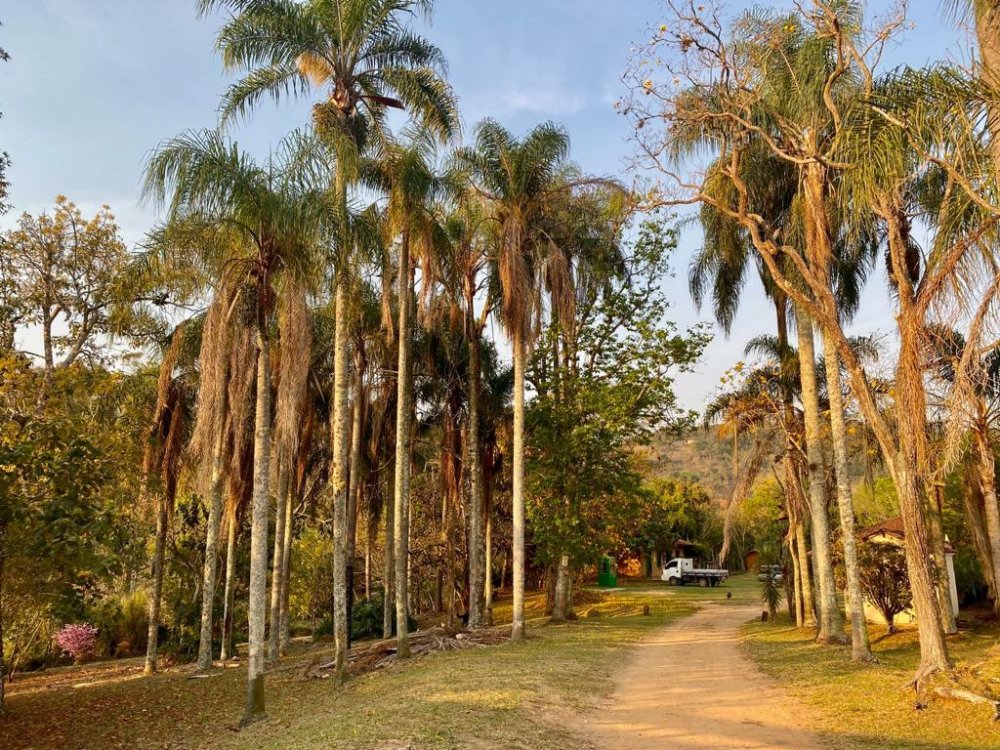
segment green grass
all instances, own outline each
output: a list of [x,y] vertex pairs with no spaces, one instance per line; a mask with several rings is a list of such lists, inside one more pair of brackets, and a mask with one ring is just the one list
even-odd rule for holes
[[[282,748],[348,748],[369,749],[520,748],[540,750],[583,746],[563,719],[591,707],[612,688],[610,676],[627,646],[672,619],[692,612],[695,605],[681,597],[661,595],[665,588],[645,586],[600,593],[582,592],[581,616],[593,609],[595,616],[558,626],[531,621],[527,643],[431,654],[357,678],[338,690],[329,681],[300,678],[296,665],[303,657],[292,657],[267,678],[267,704],[271,720],[236,733],[245,687],[244,669],[222,669],[207,679],[188,679],[188,673],[175,671],[150,679],[113,680],[96,686],[11,694],[8,715],[0,720],[0,747],[30,747],[36,750],[87,748]],[[533,598],[528,612],[539,612],[540,602]],[[650,605],[650,616],[642,616],[643,604]]]
[[[919,655],[915,632],[909,629],[888,637],[884,628],[870,627],[878,664],[871,666],[851,663],[849,647],[818,646],[809,633],[795,629],[784,617],[775,624],[749,623],[744,629],[746,651],[759,667],[814,709],[818,729],[830,747],[846,750],[888,749],[905,750],[967,750],[1000,747],[1000,725],[991,721],[992,711],[986,706],[934,699],[921,711],[916,710],[914,691],[904,688],[916,671]],[[995,628],[978,627],[949,638],[949,646],[960,674],[972,664],[983,685],[1000,686],[1000,656],[994,647],[1000,634]]]

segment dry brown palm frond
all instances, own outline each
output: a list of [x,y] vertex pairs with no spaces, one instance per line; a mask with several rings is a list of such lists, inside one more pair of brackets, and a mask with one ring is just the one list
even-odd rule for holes
[[946,472],[954,467],[960,458],[968,429],[970,414],[974,414],[981,399],[987,377],[984,365],[983,337],[988,324],[997,317],[996,303],[1000,290],[1000,274],[997,274],[983,294],[978,308],[968,327],[960,357],[953,365],[954,370],[953,379],[945,405],[947,420],[943,458],[940,469]]
[[229,349],[232,336],[232,331],[228,318],[229,307],[232,301],[229,286],[224,286],[219,289],[206,314],[199,357],[199,388],[196,407],[196,419],[191,442],[191,452],[202,467],[206,466],[217,440],[225,427],[227,416],[227,393],[229,370]]
[[296,63],[299,70],[310,82],[314,86],[318,87],[322,86],[330,81],[333,75],[333,71],[328,61],[320,55],[305,53],[298,57]]
[[528,262],[524,254],[524,223],[518,217],[510,217],[504,227],[505,237],[499,259],[499,281],[504,292],[500,310],[502,319],[509,335],[517,335],[525,342],[530,341],[532,329],[534,304],[532,278]]
[[719,557],[720,561],[724,561],[728,554],[732,539],[733,515],[749,494],[766,460],[772,453],[772,434],[756,436],[739,469],[731,496],[727,500],[725,508],[724,535]]
[[550,240],[549,245],[549,251],[546,255],[544,266],[545,285],[549,290],[553,314],[557,316],[564,331],[571,335],[576,315],[576,296],[571,265],[565,253]]
[[312,326],[304,287],[288,279],[282,290],[278,311],[278,327],[280,354],[276,406],[274,440],[276,455],[290,465],[297,453],[303,413],[308,392],[308,383],[312,346]]
[[255,397],[257,348],[253,328],[242,326],[232,332],[232,337],[228,359],[229,364],[227,389],[228,419],[225,429],[232,447],[229,458],[231,471],[239,471],[241,466],[252,459],[252,440],[256,401]]

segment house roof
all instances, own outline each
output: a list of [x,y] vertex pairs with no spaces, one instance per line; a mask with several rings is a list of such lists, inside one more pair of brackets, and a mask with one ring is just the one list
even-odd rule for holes
[[[865,542],[876,536],[892,537],[901,541],[905,539],[905,531],[901,515],[888,519],[878,524],[861,529],[858,533]],[[955,553],[954,545],[946,538],[945,543],[945,551],[949,553]]]

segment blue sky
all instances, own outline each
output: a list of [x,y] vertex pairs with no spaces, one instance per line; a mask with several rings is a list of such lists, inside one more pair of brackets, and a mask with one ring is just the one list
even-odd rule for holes
[[[219,18],[197,19],[194,0],[15,0],[0,7],[0,43],[13,57],[0,71],[0,147],[11,153],[14,211],[0,219],[0,227],[11,225],[21,211],[37,212],[50,205],[57,194],[66,194],[89,213],[106,202],[115,211],[127,242],[135,243],[156,220],[155,213],[136,201],[144,157],[158,142],[188,128],[213,127],[217,104],[227,82],[212,46]],[[544,120],[561,121],[571,133],[573,159],[591,174],[621,174],[630,151],[628,123],[613,110],[631,44],[647,36],[647,29],[659,25],[663,4],[652,0],[437,0],[433,21],[425,33],[445,51],[467,131],[483,116],[493,116],[517,132]],[[740,357],[745,339],[770,330],[772,317],[752,283],[729,341],[718,335],[697,374],[679,378],[678,391],[684,405],[699,409],[716,387],[720,374]],[[966,33],[941,11],[939,0],[912,0],[909,16],[915,26],[889,55],[890,62],[918,65],[944,57],[965,60]],[[260,152],[308,119],[308,102],[262,107],[251,123],[234,133],[242,145]],[[674,304],[674,319],[684,326],[709,317],[694,310],[686,289],[687,260],[700,241],[695,231],[684,234],[674,277],[663,282]],[[859,332],[891,331],[882,279],[872,279],[855,326]],[[873,0],[875,11],[890,7],[888,0]],[[724,7],[737,9],[746,3],[729,1]]]

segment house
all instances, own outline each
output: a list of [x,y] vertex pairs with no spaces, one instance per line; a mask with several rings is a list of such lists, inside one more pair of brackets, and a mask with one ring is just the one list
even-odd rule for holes
[[[905,533],[901,516],[897,516],[870,527],[860,530],[859,535],[863,542],[868,542],[889,544],[899,547],[904,547]],[[953,611],[957,613],[959,608],[954,561],[955,548],[946,537],[945,542],[945,565],[948,577],[950,595]],[[884,619],[877,609],[866,601],[865,606],[866,618],[874,622],[885,624]],[[915,616],[912,610],[908,610],[898,616],[897,621],[903,623],[915,623]]]

